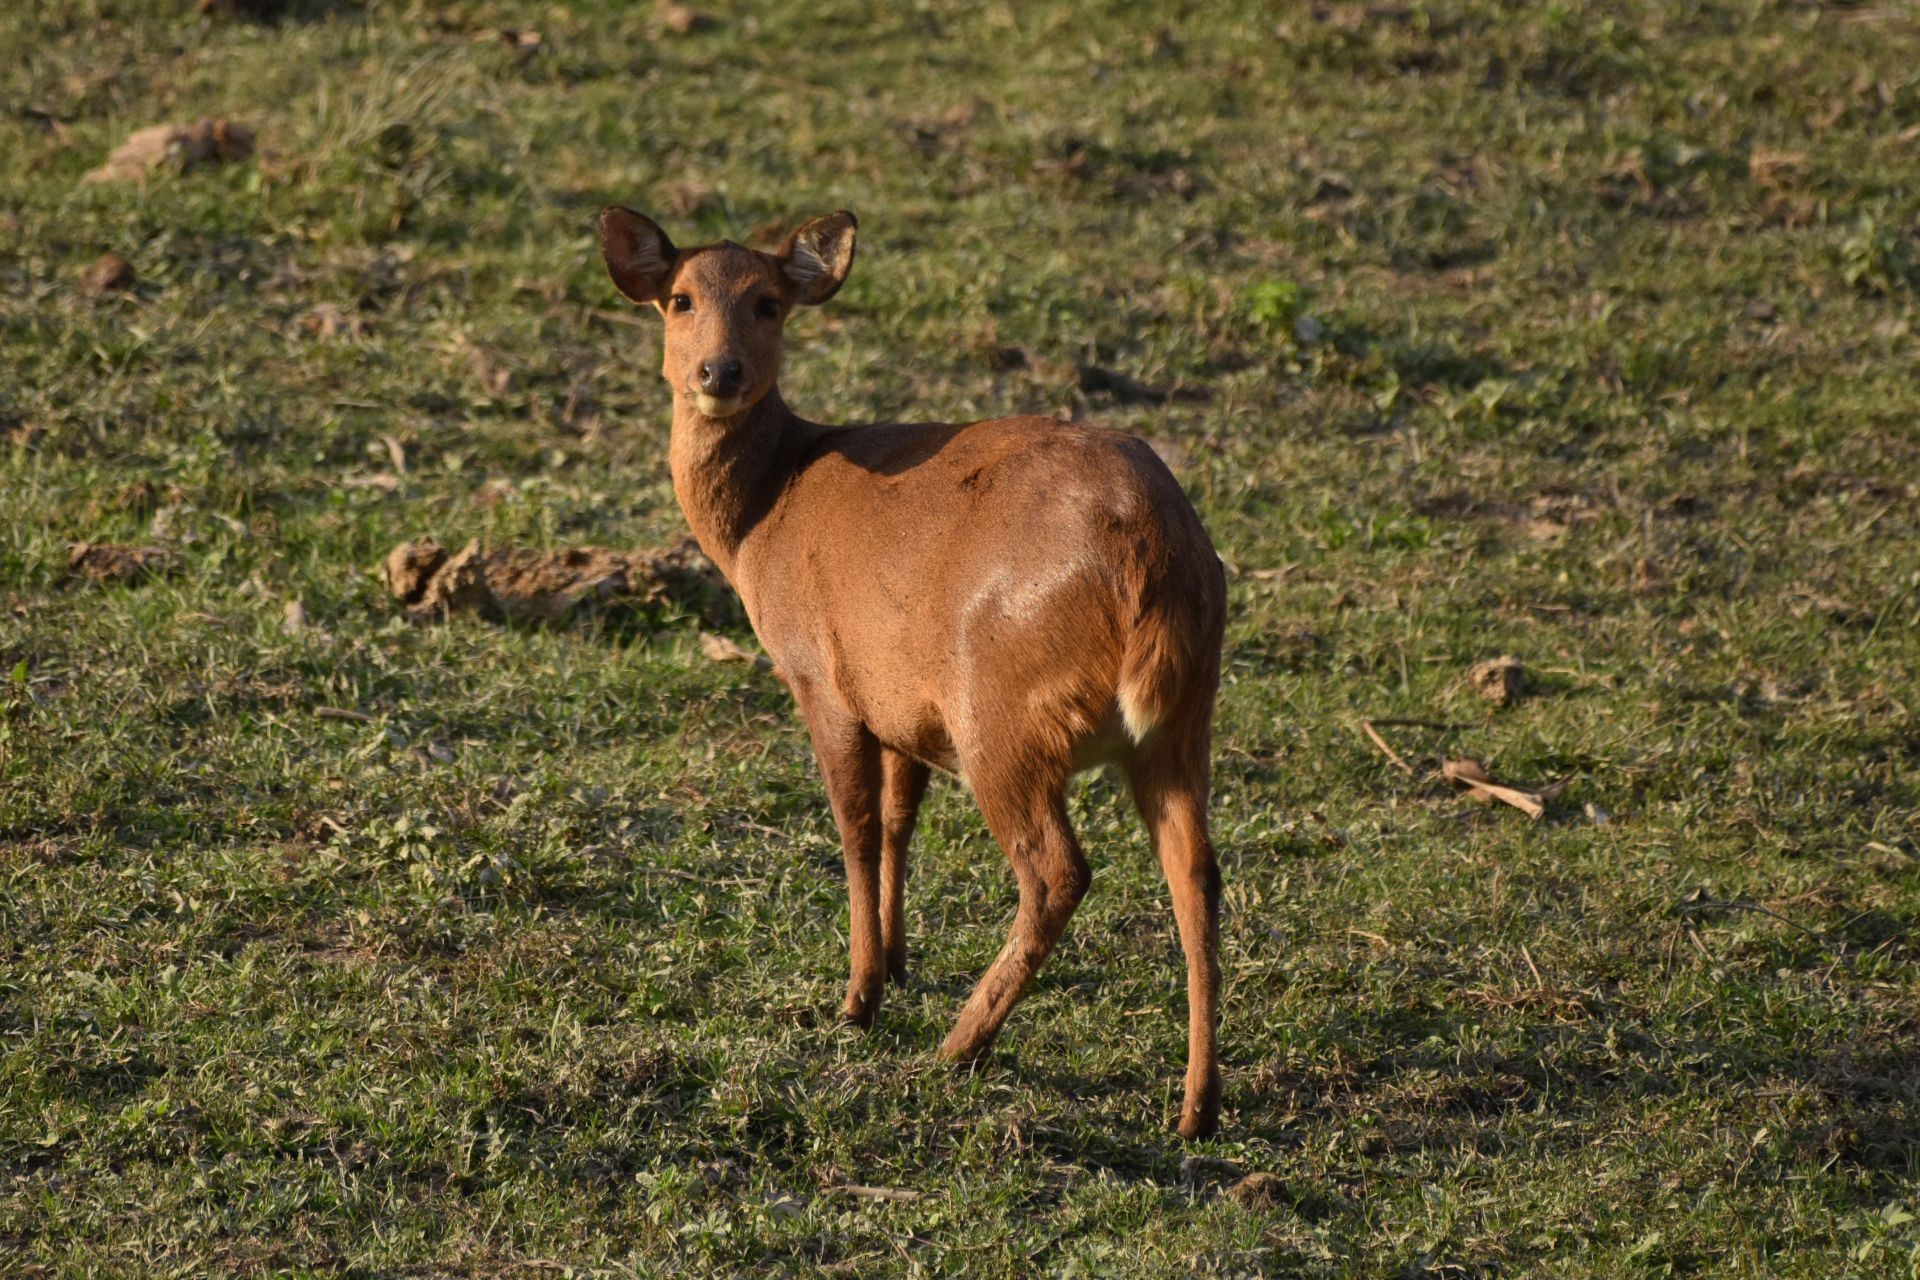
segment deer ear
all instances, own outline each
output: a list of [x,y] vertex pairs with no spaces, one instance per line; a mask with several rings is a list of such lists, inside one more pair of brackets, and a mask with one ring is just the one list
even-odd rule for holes
[[649,218],[624,207],[610,206],[600,211],[599,220],[603,257],[611,279],[624,296],[637,304],[662,301],[678,253],[665,233]]
[[842,210],[807,222],[789,235],[778,254],[784,272],[794,291],[795,301],[804,305],[816,305],[825,302],[835,294],[848,276],[854,259],[857,220],[851,211]]

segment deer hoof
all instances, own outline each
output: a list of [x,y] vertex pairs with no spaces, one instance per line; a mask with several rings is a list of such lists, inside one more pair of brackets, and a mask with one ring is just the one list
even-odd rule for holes
[[877,992],[870,996],[858,991],[849,991],[843,1005],[842,1014],[843,1021],[851,1025],[864,1029],[870,1029],[875,1021],[880,1001]]
[[1189,1099],[1183,1106],[1181,1116],[1177,1125],[1177,1132],[1183,1139],[1192,1140],[1212,1136],[1218,1129],[1220,1102],[1217,1088],[1197,1099]]

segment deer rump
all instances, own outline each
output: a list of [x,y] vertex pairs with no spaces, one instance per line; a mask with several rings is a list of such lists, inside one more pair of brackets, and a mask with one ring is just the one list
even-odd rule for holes
[[1217,556],[1178,483],[1152,449],[1134,437],[1042,418],[1015,418],[967,424],[832,427],[789,442],[798,455],[786,491],[740,547],[737,577],[754,628],[787,677],[833,699],[884,744],[963,778],[987,756],[1010,752],[1053,760],[1070,755],[1076,769],[1119,762],[1187,703],[1210,704],[1224,619],[1224,580]]

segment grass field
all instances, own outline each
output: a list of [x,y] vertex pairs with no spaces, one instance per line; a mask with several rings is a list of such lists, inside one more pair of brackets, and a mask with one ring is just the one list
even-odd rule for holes
[[[1899,3],[1589,3],[720,5],[695,22],[648,6],[293,2],[276,17],[195,16],[191,1],[73,0],[0,16],[0,1275],[1912,1276],[1920,1273],[1920,342],[1920,19]],[[592,214],[613,200],[649,211],[681,242],[765,232],[844,205],[860,213],[861,259],[840,298],[789,329],[786,398],[820,420],[1078,413],[1152,438],[1174,462],[1231,568],[1232,606],[1218,724],[1215,821],[1226,874],[1225,1118],[1219,1138],[1187,1146],[1171,1133],[1184,1051],[1184,973],[1159,872],[1117,784],[1090,776],[1074,799],[1095,888],[992,1056],[956,1072],[933,1051],[1011,917],[1013,881],[963,789],[935,784],[908,889],[913,978],[866,1035],[837,1026],[847,907],[832,823],[786,691],[763,673],[702,658],[696,618],[672,607],[611,609],[565,627],[406,624],[376,573],[394,542],[660,546],[684,530],[667,481],[657,322],[619,302],[599,263]],[[81,181],[133,129],[207,116],[254,127],[255,155],[132,184]],[[1432,773],[1455,755],[1518,783],[1568,782],[1544,819],[1470,803]],[[176,569],[136,586],[70,575],[70,543],[161,545]],[[1524,696],[1499,708],[1466,687],[1468,665],[1507,652],[1527,666]],[[131,264],[130,288],[89,290],[82,275],[106,251]],[[1239,1170],[1279,1175],[1271,1204],[1225,1195]],[[1380,728],[1410,773],[1363,737],[1362,718],[1433,721]]]

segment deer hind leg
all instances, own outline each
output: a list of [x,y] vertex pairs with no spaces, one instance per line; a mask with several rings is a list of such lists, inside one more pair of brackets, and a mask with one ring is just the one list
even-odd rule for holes
[[895,983],[904,984],[907,978],[904,900],[908,847],[930,776],[928,766],[906,754],[884,747],[881,756],[882,810],[882,832],[879,874],[879,928],[887,975]]
[[850,978],[843,1009],[846,1019],[861,1026],[871,1026],[881,1001],[886,973],[881,941],[879,912],[881,836],[881,746],[865,726],[841,712],[801,703],[842,842],[849,889]]
[[1179,1132],[1186,1139],[1210,1135],[1217,1126],[1222,1092],[1216,1041],[1220,976],[1218,953],[1220,877],[1207,825],[1208,773],[1207,733],[1203,724],[1194,742],[1149,742],[1128,768],[1132,790],[1171,890],[1177,924],[1188,967],[1189,1054]]
[[1014,1006],[1061,935],[1090,883],[1090,872],[1067,818],[1064,790],[1066,774],[1017,777],[1012,769],[997,779],[973,775],[976,794],[989,828],[1010,861],[1019,886],[1019,903],[1008,941],[979,981],[940,1050],[948,1059],[969,1060],[984,1051],[992,1042]]

